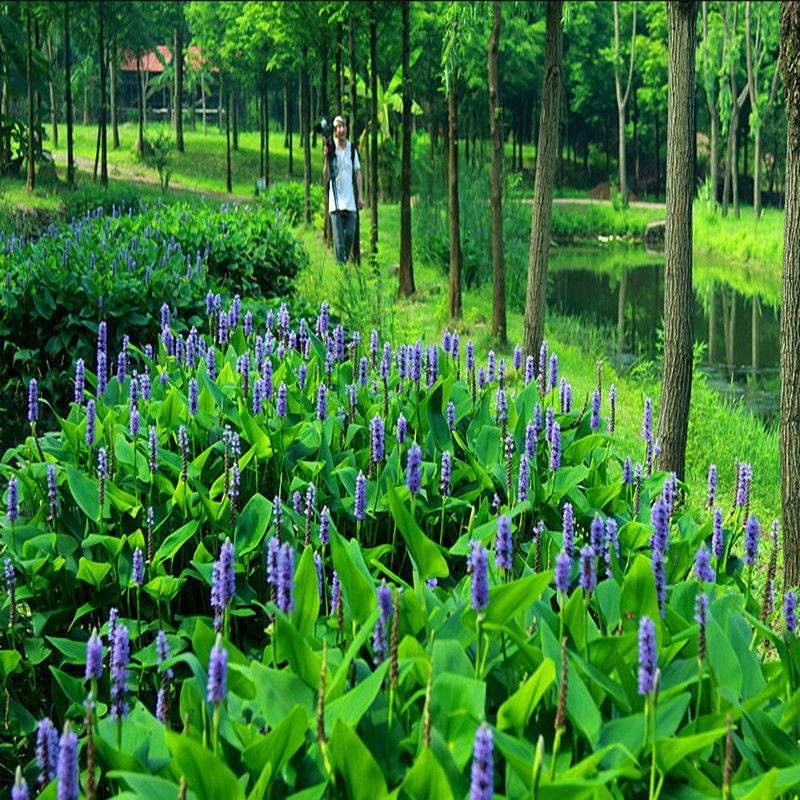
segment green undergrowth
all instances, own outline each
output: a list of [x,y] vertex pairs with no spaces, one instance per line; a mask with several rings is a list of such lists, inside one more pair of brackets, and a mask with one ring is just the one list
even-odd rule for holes
[[[320,230],[298,228],[311,258],[307,272],[299,275],[300,290],[312,305],[327,298],[347,324],[372,325],[397,342],[421,337],[427,342],[440,341],[445,327],[455,328],[475,342],[476,358],[483,359],[490,348],[510,362],[514,345],[523,341],[523,314],[508,308],[508,348],[497,347],[491,335],[491,287],[467,289],[463,292],[463,319],[454,325],[449,318],[447,284],[439,267],[415,261],[416,294],[410,299],[396,298],[396,268],[399,261],[399,205],[379,206],[380,268],[377,278],[366,266],[358,269],[349,266],[347,274],[336,266],[332,253],[324,247]],[[741,404],[724,398],[710,386],[704,372],[695,369],[687,446],[687,483],[696,488],[704,483],[709,463],[717,463],[720,476],[720,499],[723,505],[732,505],[735,489],[735,461],[745,453],[752,464],[754,476],[752,492],[754,512],[765,520],[780,516],[778,429],[769,428]],[[644,458],[644,446],[640,434],[644,398],[651,395],[657,415],[660,392],[660,365],[647,362],[615,367],[613,352],[616,332],[584,321],[549,313],[546,330],[549,347],[558,354],[560,370],[570,375],[576,404],[582,402],[596,386],[596,360],[603,360],[603,384],[615,383],[618,396],[617,437],[635,461]],[[353,282],[352,273],[360,274],[365,288],[355,301],[342,297],[342,286]],[[362,254],[369,251],[369,211],[362,215]],[[697,492],[689,498],[690,507],[699,511],[706,499]]]

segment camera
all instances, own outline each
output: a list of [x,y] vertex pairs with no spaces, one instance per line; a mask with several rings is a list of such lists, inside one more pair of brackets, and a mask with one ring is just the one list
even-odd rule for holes
[[333,128],[331,123],[328,118],[323,116],[313,127],[314,132],[322,136],[327,148],[327,156],[332,178],[335,177],[336,164],[335,153],[336,151],[333,139]]

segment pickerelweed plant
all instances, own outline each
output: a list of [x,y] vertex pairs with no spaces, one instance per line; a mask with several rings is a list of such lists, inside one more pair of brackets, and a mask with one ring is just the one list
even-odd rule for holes
[[120,332],[115,349],[103,323],[94,356],[78,366],[69,406],[58,408],[58,431],[26,435],[1,461],[7,513],[1,528],[6,587],[0,667],[6,696],[1,761],[9,777],[19,763],[28,786],[72,781],[77,769],[85,796],[285,797],[465,797],[667,797],[688,784],[696,796],[717,797],[724,781],[731,796],[775,797],[800,785],[798,730],[800,667],[795,594],[773,598],[779,531],[773,526],[767,598],[758,597],[751,572],[759,562],[759,524],[748,515],[749,466],[737,465],[738,500],[730,510],[716,506],[717,467],[705,516],[695,519],[682,506],[689,487],[658,467],[652,404],[645,402],[640,453],[620,452],[609,424],[611,387],[575,401],[545,344],[538,360],[476,364],[472,342],[390,344],[332,326],[325,305],[315,321],[291,318],[287,306],[263,316],[242,314],[238,300],[225,308],[211,297],[204,320],[186,330],[164,305],[160,339],[137,345]]

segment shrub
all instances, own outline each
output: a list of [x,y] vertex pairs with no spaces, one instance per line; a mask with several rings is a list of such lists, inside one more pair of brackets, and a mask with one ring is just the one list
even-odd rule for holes
[[[276,210],[283,219],[292,227],[298,224],[304,219],[304,183],[293,181],[280,181],[272,184],[266,196],[265,202]],[[318,183],[311,183],[310,188],[310,199],[312,214],[322,214],[324,209],[324,190]]]

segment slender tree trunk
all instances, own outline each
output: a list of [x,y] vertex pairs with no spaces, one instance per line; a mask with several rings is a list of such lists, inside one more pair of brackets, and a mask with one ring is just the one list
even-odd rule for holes
[[[327,31],[325,31],[321,45],[321,71],[320,102],[321,108],[315,116],[316,120],[323,116],[332,121],[329,107],[330,103],[328,85],[329,72],[328,67],[328,40]],[[323,241],[329,249],[332,245],[332,225],[329,212],[329,198],[325,182],[322,178],[323,194]],[[313,145],[316,150],[316,134],[315,132]],[[337,51],[335,55],[339,54],[337,40]],[[338,106],[336,113],[340,113]],[[338,85],[338,76],[335,77]]]
[[71,71],[72,61],[69,16],[69,3],[64,1],[64,49],[65,83],[66,122],[67,130],[67,183],[70,188],[74,187],[75,170],[74,157],[74,132],[73,105],[71,81]]
[[291,101],[292,97],[291,86],[291,76],[288,80],[287,96],[286,100],[288,113],[287,114],[288,136],[289,162],[289,174],[293,176],[293,125]]
[[310,101],[308,59],[307,47],[303,46],[302,63],[300,74],[300,105],[301,138],[303,145],[304,182],[304,219],[307,224],[311,223],[310,187],[311,175],[311,139],[309,133]]
[[270,177],[269,122],[269,89],[265,86],[263,98],[263,109],[265,136],[264,155],[264,173],[265,185],[268,187],[270,183]]
[[283,127],[284,133],[284,148],[288,149],[289,145],[289,79],[285,77],[283,84],[283,99],[284,123]]
[[232,93],[232,123],[233,145],[233,150],[238,152],[239,148],[238,126],[239,108],[239,90],[235,89]]
[[106,100],[106,71],[107,65],[104,26],[105,0],[99,0],[98,5],[98,50],[100,65],[100,104],[99,108],[100,120],[100,179],[102,187],[107,187],[108,183],[107,154]]
[[459,180],[458,171],[458,77],[457,72],[451,76],[448,97],[448,153],[449,193],[448,197],[450,241],[449,303],[450,318],[460,319],[462,315],[461,273],[462,259],[460,240]]
[[617,355],[623,354],[625,343],[625,309],[628,278],[628,271],[623,269],[620,279],[618,290],[617,327]]
[[660,468],[675,472],[682,480],[685,470],[685,455],[691,393],[693,358],[692,306],[692,207],[694,188],[693,149],[695,137],[695,60],[697,5],[695,0],[668,3],[668,43],[669,49],[668,88],[670,100],[668,107],[666,212],[664,288],[664,353],[657,437],[661,445]]
[[264,155],[265,135],[264,122],[263,101],[261,97],[257,97],[256,101],[260,139],[259,140],[259,173],[262,180],[264,176]]
[[[221,71],[219,74],[219,84],[218,91],[219,89],[218,104],[218,129],[221,133],[223,129],[223,97],[225,89],[224,81]],[[228,101],[228,108],[225,116],[228,117],[230,110],[230,102]],[[226,130],[229,123],[230,122],[226,122]]]
[[138,110],[138,133],[136,147],[137,152],[141,157],[144,152],[145,145],[144,140],[144,118],[145,114],[144,107],[145,103],[144,96],[144,90],[142,76],[142,70],[141,57],[137,56],[137,88]]
[[527,354],[538,353],[544,334],[544,323],[546,300],[546,283],[552,216],[552,197],[558,147],[561,97],[562,93],[562,20],[563,0],[554,0],[546,5],[546,33],[543,82],[541,97],[539,132],[535,176],[524,321],[524,349]]
[[402,51],[401,55],[402,69],[402,137],[400,193],[400,254],[398,295],[403,296],[413,295],[415,288],[412,254],[411,203],[411,156],[412,90],[410,71],[410,0],[402,0]]
[[56,67],[52,42],[52,38],[49,34],[45,39],[45,48],[48,61],[49,71],[49,90],[51,121],[51,138],[54,148],[58,148],[58,107],[55,77]]
[[[232,194],[232,174],[231,151],[231,116],[233,100],[233,92],[228,89],[227,94],[227,112],[225,116],[226,152],[226,190],[228,194]],[[220,76],[220,87],[222,90],[222,76]]]
[[378,172],[379,153],[378,144],[378,110],[377,87],[378,82],[377,41],[377,12],[374,0],[370,0],[370,47],[371,117],[370,124],[371,128],[370,163],[370,213],[371,217],[370,240],[370,254],[373,261],[373,265],[377,266],[378,232],[378,191],[379,187]]
[[32,53],[33,49],[32,26],[32,9],[30,0],[28,1],[26,11],[26,66],[28,129],[27,154],[27,190],[32,193],[35,188],[35,142],[33,68]]
[[759,330],[760,304],[758,295],[754,295],[751,304],[751,372],[754,382],[757,378],[759,369]]
[[174,38],[175,60],[175,94],[173,104],[175,115],[176,151],[183,153],[185,149],[184,142],[183,119],[183,85],[184,81],[183,34],[183,14],[181,13],[180,18],[176,26]]
[[781,8],[781,41],[780,60],[784,89],[787,120],[787,138],[785,192],[786,203],[782,281],[780,338],[781,344],[780,453],[782,509],[782,528],[784,540],[784,584],[786,588],[797,586],[800,581],[800,4],[783,0]]
[[[710,177],[712,188],[712,195],[713,207],[716,211],[718,194],[719,174],[719,130],[720,124],[717,88],[718,83],[715,79],[712,85],[707,85],[704,80],[704,86],[710,121]],[[708,0],[703,0],[702,4],[703,26],[703,36],[704,42],[708,42],[709,38],[708,17]],[[703,51],[704,67],[705,72],[710,73],[710,54],[707,46]]]
[[335,68],[336,114],[343,114],[344,80],[342,57],[343,39],[342,23],[339,20],[336,24],[335,55]]
[[117,151],[120,147],[118,123],[117,98],[117,60],[116,37],[113,37],[109,57],[110,99],[110,110],[112,133],[112,149]]
[[631,89],[635,49],[636,21],[636,2],[632,6],[632,26],[629,67],[626,87],[623,94],[619,67],[620,53],[619,0],[615,0],[613,5],[614,21],[614,48],[615,56],[614,69],[615,87],[618,115],[619,159],[619,174],[620,192],[623,205],[627,205],[628,195],[626,153],[626,108]]
[[[358,143],[359,139],[357,104],[357,82],[356,67],[357,61],[356,38],[356,22],[355,15],[351,6],[348,16],[348,54],[350,78],[349,91],[349,103],[350,109],[349,128],[351,140]],[[354,261],[360,265],[361,246],[360,233],[360,212],[357,208],[356,215],[356,228],[352,252]]]
[[489,40],[487,66],[489,115],[491,150],[490,202],[492,221],[492,252],[493,298],[492,334],[502,348],[507,342],[507,336],[502,212],[503,154],[502,108],[500,104],[499,91],[498,58],[502,18],[502,10],[500,0],[492,0],[492,26]]

